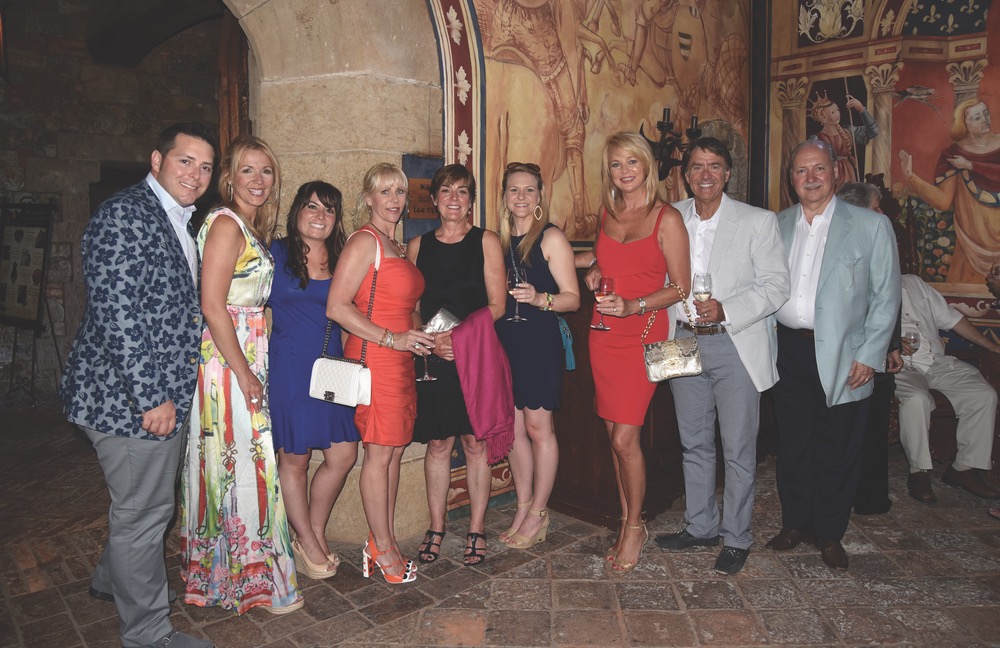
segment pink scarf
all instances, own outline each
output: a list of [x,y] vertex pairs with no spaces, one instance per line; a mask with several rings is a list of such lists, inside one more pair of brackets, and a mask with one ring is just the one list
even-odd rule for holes
[[477,440],[486,442],[489,464],[495,464],[505,458],[511,449],[514,438],[514,408],[511,371],[507,357],[495,332],[493,319],[489,308],[484,307],[471,314],[453,330],[452,337],[456,366],[471,425]]

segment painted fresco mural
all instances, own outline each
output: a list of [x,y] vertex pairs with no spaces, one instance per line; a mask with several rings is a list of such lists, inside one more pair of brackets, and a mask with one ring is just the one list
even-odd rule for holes
[[[500,179],[504,166],[513,160],[540,164],[546,186],[545,205],[552,221],[562,226],[573,242],[590,243],[596,233],[600,185],[600,158],[605,139],[618,130],[640,130],[653,140],[659,137],[656,126],[668,107],[676,133],[686,130],[694,122],[705,132],[729,141],[743,167],[735,186],[745,191],[745,179],[749,77],[748,62],[749,0],[429,0],[442,50],[445,94],[446,160],[470,164],[481,182],[480,220],[487,227],[495,229]],[[666,180],[667,197],[675,200],[684,196],[679,174],[676,170]],[[465,45],[456,45],[454,35],[462,35]]]
[[773,26],[769,144],[769,205],[777,210],[792,204],[794,196],[786,179],[788,155],[795,143],[809,136],[831,140],[840,155],[839,173],[861,178],[879,176],[889,190],[904,257],[910,271],[932,283],[981,326],[997,326],[997,314],[984,284],[985,274],[1000,266],[1000,136],[991,124],[990,109],[1000,110],[1000,69],[988,62],[1000,60],[1000,14],[990,11],[992,0],[878,0],[861,3],[850,0],[798,0],[794,3],[772,3]]

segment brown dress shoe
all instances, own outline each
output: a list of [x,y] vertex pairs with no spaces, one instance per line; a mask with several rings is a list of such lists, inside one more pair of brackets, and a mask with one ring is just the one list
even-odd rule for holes
[[820,539],[816,541],[816,546],[820,549],[823,562],[832,569],[837,569],[846,570],[848,567],[848,557],[840,541]]
[[946,484],[962,488],[967,491],[982,498],[989,499],[1000,499],[1000,490],[985,481],[980,475],[980,471],[972,469],[961,471],[954,470],[950,465],[946,470],[942,477],[942,481]]
[[930,481],[930,474],[924,470],[919,472],[911,473],[908,478],[908,491],[910,496],[918,501],[925,503],[932,503],[936,502],[936,497],[932,489]]
[[766,543],[765,547],[777,551],[786,551],[794,548],[804,541],[812,541],[814,537],[813,531],[787,528],[783,528],[778,534]]

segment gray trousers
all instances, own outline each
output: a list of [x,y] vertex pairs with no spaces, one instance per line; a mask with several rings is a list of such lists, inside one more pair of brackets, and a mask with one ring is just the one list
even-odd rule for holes
[[113,594],[120,621],[120,638],[124,648],[137,648],[151,644],[173,631],[169,617],[170,609],[164,553],[164,535],[175,509],[175,486],[184,440],[183,432],[166,441],[152,441],[103,433],[89,428],[82,428],[94,445],[110,493],[109,538],[92,579],[92,587],[99,591]]
[[[750,532],[755,487],[756,465],[756,444],[759,427],[759,394],[745,368],[728,333],[698,337],[704,373],[693,377],[675,378],[670,381],[682,447],[686,505],[685,518],[688,533],[699,538],[722,536],[724,545],[744,549],[749,548],[753,542]],[[715,425],[718,412],[725,469],[723,512],[720,517],[716,496],[716,456]],[[685,337],[694,334],[680,329],[676,336]]]

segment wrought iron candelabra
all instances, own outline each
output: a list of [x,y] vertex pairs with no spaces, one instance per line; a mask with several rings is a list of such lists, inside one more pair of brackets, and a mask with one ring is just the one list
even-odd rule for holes
[[698,118],[695,114],[691,118],[690,127],[684,131],[688,141],[683,141],[681,132],[674,132],[674,124],[671,120],[671,111],[670,107],[663,107],[663,119],[655,123],[660,135],[659,140],[655,141],[647,137],[640,125],[640,133],[651,146],[654,157],[658,164],[658,176],[660,181],[665,180],[673,167],[681,165],[682,161],[679,156],[675,156],[675,152],[683,154],[690,142],[701,137],[702,132],[698,125]]

